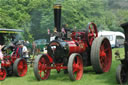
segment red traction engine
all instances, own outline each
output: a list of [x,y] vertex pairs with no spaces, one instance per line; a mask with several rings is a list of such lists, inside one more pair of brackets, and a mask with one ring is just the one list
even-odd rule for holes
[[92,65],[96,73],[101,73],[108,72],[111,66],[112,56],[111,47],[108,39],[104,37],[98,37],[98,33],[96,25],[94,23],[90,23],[87,25],[87,29],[76,32],[75,31],[71,32],[71,36],[70,39],[66,37],[64,38],[62,35],[62,33],[60,28],[61,14],[61,5],[56,5],[54,6],[54,10],[55,28],[57,29],[56,38],[55,40],[51,41],[47,47],[48,54],[43,54],[37,57],[36,58],[34,62],[34,73],[37,80],[44,80],[49,78],[51,68],[52,69],[56,69],[58,73],[59,73],[61,69],[68,72],[69,76],[72,81],[81,79],[83,74],[83,67],[86,66],[90,66]]
[[4,49],[4,57],[2,61],[1,62],[0,76],[0,80],[4,80],[8,74],[8,76],[11,76],[13,74],[20,77],[25,76],[27,72],[27,61],[26,63],[25,59],[21,58],[20,57],[18,50],[19,52],[19,48],[16,48],[16,50],[14,50],[10,56],[7,51],[8,47],[5,51]]

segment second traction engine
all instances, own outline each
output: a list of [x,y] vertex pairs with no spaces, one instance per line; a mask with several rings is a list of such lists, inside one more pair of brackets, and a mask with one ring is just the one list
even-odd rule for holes
[[49,78],[51,68],[52,69],[56,69],[58,73],[62,70],[64,70],[64,74],[66,72],[68,73],[70,78],[72,81],[81,79],[83,74],[83,67],[86,66],[90,66],[92,65],[96,73],[101,73],[108,72],[111,66],[112,56],[111,48],[110,43],[108,39],[104,37],[98,37],[98,33],[97,28],[95,24],[91,22],[87,25],[85,30],[74,31],[70,31],[70,37],[67,37],[68,33],[66,31],[66,35],[65,37],[61,31],[61,6],[60,4],[56,4],[54,7],[54,16],[55,28],[57,32],[55,34],[55,40],[52,41],[48,44],[47,49],[47,54],[43,54],[37,57],[34,62],[34,73],[37,80],[44,80]]

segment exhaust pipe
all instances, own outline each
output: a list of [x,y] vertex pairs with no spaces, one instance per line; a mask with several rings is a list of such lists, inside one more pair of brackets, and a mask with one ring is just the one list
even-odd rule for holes
[[120,25],[124,30],[125,38],[124,46],[125,50],[125,59],[128,58],[128,22],[126,23],[124,23]]
[[61,5],[59,4],[55,4],[54,7],[54,18],[55,28],[57,32],[61,32]]

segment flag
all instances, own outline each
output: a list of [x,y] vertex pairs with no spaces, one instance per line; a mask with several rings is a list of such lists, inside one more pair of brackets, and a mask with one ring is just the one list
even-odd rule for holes
[[50,29],[48,29],[48,34],[50,34]]

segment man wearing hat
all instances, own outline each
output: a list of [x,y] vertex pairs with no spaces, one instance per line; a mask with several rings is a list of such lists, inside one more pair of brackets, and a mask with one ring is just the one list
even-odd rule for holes
[[19,49],[18,54],[19,52],[20,57],[26,58],[30,56],[28,56],[28,51],[26,46],[25,46],[23,42],[19,41],[17,44],[17,46]]

